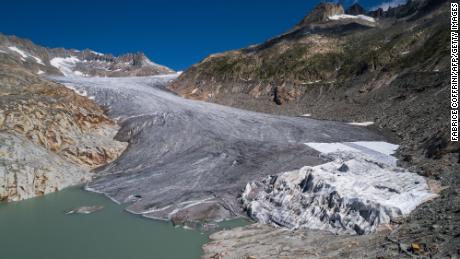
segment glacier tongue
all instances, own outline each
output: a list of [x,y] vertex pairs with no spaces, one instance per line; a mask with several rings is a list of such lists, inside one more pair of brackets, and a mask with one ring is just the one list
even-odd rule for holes
[[263,223],[295,229],[304,228],[327,230],[339,234],[367,234],[375,231],[380,224],[387,224],[393,219],[407,214],[421,203],[435,196],[430,190],[424,178],[418,175],[392,165],[376,161],[362,153],[349,151],[343,151],[336,153],[328,153],[334,161],[313,167],[307,166],[297,170],[283,173],[278,176],[270,176],[260,181],[248,183],[242,196],[243,203],[248,212],[249,216]]

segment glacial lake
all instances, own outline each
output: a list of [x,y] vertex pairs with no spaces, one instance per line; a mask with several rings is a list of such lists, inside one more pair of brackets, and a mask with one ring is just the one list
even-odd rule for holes
[[[107,198],[101,195],[84,191],[80,188],[74,187],[40,197],[18,202],[0,204],[0,258],[7,259],[116,259],[142,259],[146,258],[151,259],[187,259],[200,258],[202,253],[201,246],[208,241],[208,233],[202,233],[197,230],[190,230],[179,227],[175,227],[169,222],[151,220],[125,212],[123,206],[115,204]],[[103,205],[104,209],[87,215],[75,214],[66,216],[65,211],[73,208],[90,205]],[[222,222],[220,228],[228,228],[248,224],[247,220],[241,219]]]

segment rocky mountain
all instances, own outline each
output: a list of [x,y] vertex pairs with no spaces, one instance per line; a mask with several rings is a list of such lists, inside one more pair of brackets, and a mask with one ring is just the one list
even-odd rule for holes
[[[453,227],[460,219],[457,205],[453,205],[460,189],[460,144],[450,141],[449,82],[450,61],[449,56],[449,2],[444,0],[412,0],[401,6],[384,10],[367,11],[358,6],[353,6],[345,11],[339,4],[321,3],[290,30],[259,45],[212,55],[185,71],[169,88],[187,98],[202,100],[261,112],[288,115],[306,115],[316,118],[365,123],[400,145],[397,155],[402,166],[415,173],[440,182],[444,186],[439,198],[418,208],[391,233],[380,233],[371,235],[368,240],[378,239],[375,244],[364,250],[360,240],[355,240],[357,246],[335,254],[336,250],[317,252],[325,257],[342,258],[348,254],[357,257],[367,257],[375,252],[377,257],[392,258],[405,251],[409,254],[447,256],[458,253],[458,229]],[[248,227],[215,234],[214,242],[204,248],[209,250],[209,255],[225,258],[235,258],[239,255],[272,258],[283,255],[289,258],[296,258],[296,251],[302,251],[320,241],[313,236],[299,237],[293,234],[288,236],[296,241],[283,247],[264,249],[260,242],[269,244],[278,243],[276,231],[265,227]],[[268,184],[257,192],[256,199],[246,203],[250,216],[255,203],[260,210],[251,216],[256,219],[276,225],[281,217],[283,226],[297,220],[296,215],[284,214],[282,207],[297,209],[298,213],[307,213],[305,207],[284,203],[286,197],[296,191],[283,185],[289,191],[272,194],[277,182]],[[412,252],[411,243],[422,243],[428,247]],[[310,199],[306,193],[292,198],[301,201]],[[333,247],[341,246],[341,240],[329,239]],[[246,240],[231,237],[249,234],[250,238]],[[437,226],[440,216],[446,223],[441,227]],[[246,244],[258,240],[252,247]]]
[[34,45],[27,41],[22,41],[31,44],[29,48],[18,44],[0,53],[0,200],[5,201],[20,200],[41,195],[59,190],[68,186],[89,181],[93,176],[91,169],[101,166],[117,158],[125,148],[127,144],[113,140],[118,128],[116,124],[104,114],[104,110],[97,105],[91,100],[61,85],[52,82],[41,77],[36,74],[37,67],[48,73],[59,73],[58,69],[50,67],[46,49]]
[[290,31],[261,44],[238,50],[212,55],[185,71],[170,88],[183,96],[263,112],[293,115],[309,114],[318,118],[351,121],[373,121],[376,127],[386,132],[394,133],[393,137],[402,144],[400,155],[404,161],[424,166],[423,171],[425,175],[437,175],[441,171],[417,160],[431,161],[436,160],[434,164],[456,164],[459,159],[458,146],[448,142],[449,116],[448,108],[449,34],[445,28],[448,24],[448,1],[418,0],[397,8],[389,9],[383,18],[376,19],[363,15],[345,15],[342,7],[335,4],[320,4]]
[[39,46],[30,41],[13,36],[7,36],[0,33],[0,57],[2,61],[19,65],[24,67],[37,74],[54,75],[96,76],[109,77],[134,76],[143,76],[165,74],[173,73],[174,71],[164,66],[156,64],[150,60],[142,53],[130,53],[119,56],[114,56],[110,54],[103,54],[87,49],[80,51],[80,50],[57,48],[50,49]]
[[364,15],[366,14],[366,10],[361,6],[357,3],[354,3],[354,4],[350,6],[346,9],[345,13],[351,15]]
[[296,27],[300,27],[316,23],[326,22],[330,20],[330,16],[331,17],[344,14],[344,10],[342,6],[340,4],[328,3],[322,3],[318,5],[306,16],[304,18]]

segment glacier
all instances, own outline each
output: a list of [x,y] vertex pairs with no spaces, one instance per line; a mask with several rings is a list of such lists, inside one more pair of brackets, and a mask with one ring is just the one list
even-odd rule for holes
[[165,86],[177,77],[178,73],[158,76],[112,78],[94,77],[79,77],[74,75],[52,78],[80,93],[91,97],[97,103],[106,109],[109,116],[116,118],[121,127],[116,137],[117,140],[129,142],[128,148],[116,161],[98,170],[99,177],[86,186],[87,190],[102,193],[117,203],[125,204],[127,211],[150,218],[173,221],[178,224],[193,221],[217,221],[246,215],[239,198],[247,183],[259,178],[299,169],[305,166],[315,166],[331,161],[319,151],[303,143],[326,143],[372,141],[382,141],[383,137],[363,127],[337,122],[316,120],[304,117],[287,117],[246,111],[205,102],[188,100],[168,91]]
[[306,166],[300,169],[287,172],[267,177],[261,180],[248,183],[242,195],[242,201],[250,217],[262,223],[294,229],[312,229],[325,230],[338,234],[368,234],[376,231],[407,215],[421,203],[436,197],[424,177],[417,175],[397,166],[395,158],[391,156],[398,146],[390,143],[379,141],[366,141],[362,142],[326,143],[305,143],[309,146],[319,151],[332,161],[315,166]]

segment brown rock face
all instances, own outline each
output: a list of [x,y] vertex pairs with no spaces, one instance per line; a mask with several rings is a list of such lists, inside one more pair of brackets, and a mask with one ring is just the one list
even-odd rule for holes
[[316,23],[328,21],[328,17],[335,15],[340,15],[345,13],[344,9],[343,8],[340,4],[328,3],[321,3],[314,8],[297,26],[304,26],[312,23]]
[[47,193],[54,192],[66,187],[87,181],[91,179],[91,175],[89,171],[78,165],[67,161],[56,154],[40,146],[35,144],[23,136],[3,131],[0,131],[0,201],[16,201],[43,195]]
[[[118,128],[109,118],[105,116],[103,110],[87,98],[79,95],[63,86],[42,79],[26,71],[19,66],[0,64],[0,132],[9,133],[0,137],[11,140],[5,144],[16,151],[7,155],[0,153],[0,172],[0,184],[4,189],[0,188],[0,196],[2,200],[17,200],[39,195],[90,179],[89,170],[103,165],[117,158],[127,145],[112,139]],[[29,163],[29,156],[24,161],[25,165],[14,158],[22,154],[20,150],[22,146],[28,146],[31,151],[42,154],[44,162],[51,159],[49,169],[44,163]],[[18,184],[17,179],[35,179],[25,180],[22,184]]]

